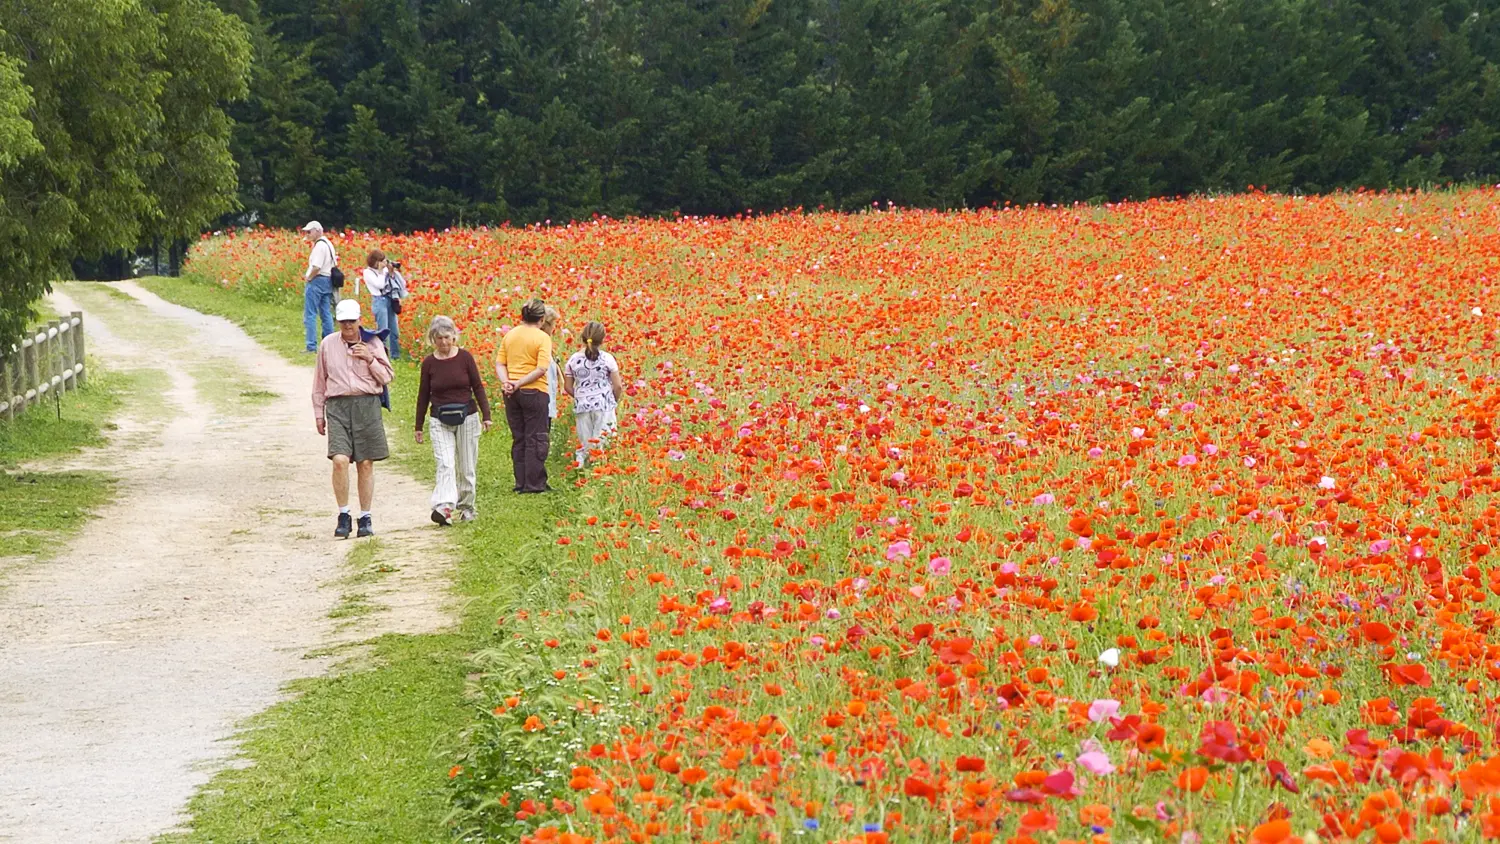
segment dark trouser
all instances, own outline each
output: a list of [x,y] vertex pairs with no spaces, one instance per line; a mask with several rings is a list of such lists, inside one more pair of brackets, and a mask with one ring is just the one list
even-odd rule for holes
[[511,453],[515,478],[515,489],[521,492],[540,492],[549,489],[545,463],[550,449],[549,394],[542,390],[520,389],[504,398],[506,418],[512,437]]

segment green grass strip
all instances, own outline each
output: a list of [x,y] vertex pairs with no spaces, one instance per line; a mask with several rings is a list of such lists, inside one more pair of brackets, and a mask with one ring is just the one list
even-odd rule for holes
[[449,840],[443,821],[448,809],[444,770],[452,756],[451,743],[468,716],[462,697],[466,666],[463,634],[385,637],[376,640],[363,658],[375,666],[292,683],[288,690],[295,696],[256,717],[244,728],[242,753],[250,766],[223,770],[189,805],[191,831],[165,836],[164,841],[203,842],[309,841],[330,842],[424,842]]
[[[117,372],[104,370],[90,361],[86,386],[28,409],[9,421],[0,419],[0,558],[17,557],[39,559],[57,552],[74,532],[113,497],[116,482],[108,473],[93,471],[56,471],[35,466],[104,444],[116,416],[137,398],[159,390],[165,379],[159,370]],[[6,567],[0,564],[0,576]]]
[[0,557],[41,556],[55,552],[70,535],[82,526],[89,516],[113,497],[114,480],[99,472],[38,472],[0,473]]
[[13,469],[19,465],[75,453],[85,448],[104,445],[108,431],[113,429],[112,419],[122,410],[131,395],[151,385],[151,373],[106,371],[90,360],[84,389],[62,393],[60,402],[50,396],[42,403],[29,408],[10,421],[0,420],[0,468]]

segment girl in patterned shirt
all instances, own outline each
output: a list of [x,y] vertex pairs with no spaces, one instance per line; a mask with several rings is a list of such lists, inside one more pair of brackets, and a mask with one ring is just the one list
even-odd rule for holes
[[567,362],[563,377],[563,390],[574,399],[575,421],[579,444],[575,466],[585,466],[589,452],[602,449],[605,438],[613,433],[617,425],[616,408],[624,389],[618,364],[611,354],[602,350],[606,330],[601,322],[593,321],[585,326],[582,333],[583,349],[573,354]]

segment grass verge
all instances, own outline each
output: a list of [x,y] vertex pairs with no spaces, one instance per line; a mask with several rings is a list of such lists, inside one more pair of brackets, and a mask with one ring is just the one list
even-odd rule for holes
[[420,842],[449,840],[443,822],[448,807],[442,769],[451,740],[468,716],[462,695],[466,664],[462,633],[421,636],[386,636],[372,642],[366,657],[374,666],[296,682],[288,688],[296,696],[255,717],[243,728],[241,754],[251,764],[222,771],[189,803],[190,830],[163,837],[165,841],[247,842],[251,841]]
[[91,513],[111,500],[115,483],[107,473],[95,471],[52,471],[36,465],[104,444],[113,419],[134,397],[151,391],[157,371],[110,372],[90,362],[86,387],[63,394],[60,401],[50,401],[29,409],[10,421],[0,421],[0,558],[45,556],[59,548],[69,535],[83,525]]
[[[261,714],[244,727],[242,752],[249,766],[221,771],[189,805],[190,827],[163,839],[174,842],[279,841],[364,842],[450,841],[449,769],[457,755],[462,730],[472,722],[474,705],[465,696],[472,654],[495,644],[497,619],[523,595],[515,586],[546,577],[526,554],[572,497],[566,494],[550,497],[541,513],[536,498],[522,499],[508,493],[508,437],[499,432],[481,439],[478,521],[452,529],[460,558],[453,588],[465,608],[454,630],[422,636],[388,635],[372,641],[357,662],[333,675],[293,683],[294,697]],[[200,279],[142,279],[142,286],[169,301],[232,320],[258,341],[296,363],[311,366],[311,357],[303,352],[300,301],[262,299]],[[416,364],[398,361],[389,424],[395,465],[421,478],[431,478],[432,453],[411,439],[417,376]],[[336,613],[354,617],[364,611],[358,596],[380,564],[378,547],[350,561],[351,574],[341,585],[347,592]]]

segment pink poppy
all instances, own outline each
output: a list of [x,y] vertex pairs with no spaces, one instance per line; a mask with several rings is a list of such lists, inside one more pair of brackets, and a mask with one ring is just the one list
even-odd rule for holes
[[1107,754],[1096,750],[1083,753],[1076,760],[1079,765],[1090,773],[1096,776],[1105,776],[1114,772],[1115,768],[1111,763]]
[[1094,723],[1102,723],[1117,715],[1121,707],[1121,702],[1113,699],[1097,699],[1092,702],[1088,711],[1089,720]]

